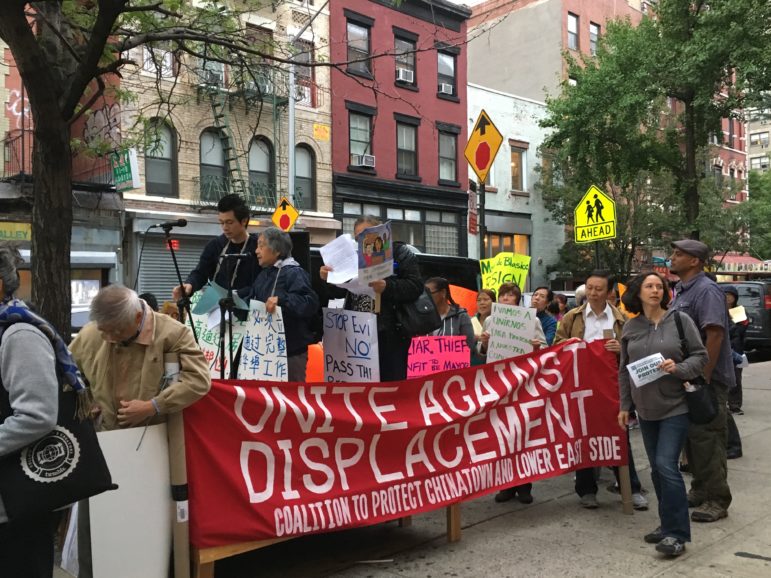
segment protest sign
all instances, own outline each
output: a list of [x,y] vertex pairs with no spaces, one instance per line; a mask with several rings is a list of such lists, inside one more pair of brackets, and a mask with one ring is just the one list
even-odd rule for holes
[[377,317],[374,313],[353,311],[341,309],[323,308],[323,321],[324,379],[328,382],[376,382],[380,381]]
[[627,463],[627,436],[618,426],[617,360],[600,341],[591,343],[575,340],[513,359],[403,381],[383,383],[272,384],[213,380],[211,393],[184,410],[190,503],[191,545],[200,549],[280,537],[289,537],[374,524],[451,505],[505,488],[586,468],[620,465]]
[[479,260],[482,279],[482,287],[488,289],[493,289],[497,292],[501,284],[511,282],[515,283],[524,291],[529,269],[530,260],[530,256],[517,254],[510,252],[502,252],[492,258]]
[[251,299],[249,315],[247,320],[238,374],[239,379],[246,379],[270,381],[288,381],[288,372],[285,332],[281,307],[276,307],[274,313],[268,313],[264,302]]
[[420,336],[412,338],[408,356],[407,371],[407,378],[416,377],[447,370],[464,368],[470,366],[470,350],[465,336]]
[[630,376],[635,386],[640,387],[667,375],[659,366],[664,362],[664,356],[660,353],[656,353],[629,364],[626,366]]
[[[217,322],[213,323],[210,314],[198,314],[192,313],[192,318],[199,346],[203,352],[209,367],[211,377],[220,378],[220,328]],[[231,348],[235,355],[246,331],[246,324],[234,317],[232,327],[232,340],[230,348],[226,344],[225,359],[225,368],[224,375],[228,376],[230,372],[229,365],[229,355]],[[191,309],[198,304],[203,294],[201,290],[191,296]],[[216,319],[219,320],[219,309],[217,309]],[[229,334],[226,332],[226,342]]]
[[385,279],[393,274],[393,250],[390,221],[383,224],[366,228],[357,237],[359,265],[358,281],[365,284],[377,280]]
[[531,341],[535,337],[536,315],[536,309],[527,308],[493,302],[488,330],[490,337],[488,344],[487,362],[495,361],[531,352],[533,349]]

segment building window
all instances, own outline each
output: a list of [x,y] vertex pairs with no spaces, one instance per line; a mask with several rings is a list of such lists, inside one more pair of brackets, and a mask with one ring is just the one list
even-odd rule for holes
[[769,144],[769,132],[760,132],[756,133],[750,133],[750,145],[753,146],[761,146],[759,147],[767,148]]
[[353,112],[349,112],[349,137],[350,159],[351,165],[363,165],[363,160],[360,158],[364,155],[372,155],[371,140],[371,129],[372,117],[368,115]]
[[443,132],[439,132],[439,179],[445,181],[457,181],[457,172],[456,168],[457,158],[457,135]]
[[728,122],[728,139],[727,146],[730,148],[734,148],[735,128],[734,119],[729,117]]
[[178,197],[178,185],[176,159],[176,141],[174,131],[162,121],[155,119],[149,125],[145,153],[145,186],[146,194],[151,195],[174,197]]
[[417,176],[417,126],[397,122],[397,176]]
[[315,95],[314,72],[314,47],[312,43],[299,40],[294,43],[296,51],[294,57],[295,65],[296,103],[311,107],[315,106]]
[[590,46],[590,51],[591,55],[595,55],[597,51],[597,46],[600,34],[600,25],[592,22],[591,21],[589,26]]
[[225,68],[223,63],[210,60],[202,60],[197,72],[198,78],[198,83],[213,86],[224,86],[225,78]]
[[759,170],[766,171],[769,167],[769,156],[761,156],[759,157],[750,157],[750,170]]
[[526,182],[525,181],[525,166],[526,150],[515,146],[511,146],[511,190],[516,191],[525,191]]
[[529,255],[529,236],[521,234],[497,233],[488,233],[485,240],[485,258],[489,258],[494,256],[501,252],[512,252],[523,255]]
[[302,145],[295,146],[295,207],[299,209],[314,210],[316,202],[315,179],[315,156],[313,150],[306,145]]
[[275,181],[273,148],[270,142],[261,136],[251,141],[248,160],[250,201],[252,205],[263,207],[275,205]]
[[349,20],[347,23],[347,61],[348,59],[347,71],[371,76],[370,62],[369,58],[370,54],[370,27],[353,22]]
[[568,13],[567,20],[568,44],[568,48],[572,50],[579,50],[579,17],[572,13]]
[[395,37],[395,48],[396,82],[416,86],[416,42],[398,37]]
[[438,59],[438,93],[442,95],[454,96],[457,95],[456,84],[456,58],[453,54],[437,51]]
[[225,158],[221,133],[214,129],[207,129],[200,135],[200,191],[202,200],[215,201],[229,192],[228,181],[227,183]]
[[143,71],[150,73],[158,77],[166,79],[173,78],[175,75],[174,61],[172,52],[168,50],[168,46],[162,44],[158,46],[145,45],[143,48],[143,63],[142,67]]

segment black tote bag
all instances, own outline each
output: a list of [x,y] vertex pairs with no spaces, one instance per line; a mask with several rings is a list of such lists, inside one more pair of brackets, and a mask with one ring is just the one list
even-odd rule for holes
[[[57,426],[48,434],[18,451],[0,458],[0,492],[9,520],[13,521],[50,512],[117,487],[111,480],[111,476],[97,438],[92,420],[88,419],[81,421],[76,417],[78,392],[64,391],[60,383]],[[3,416],[11,415],[7,391],[0,384],[1,412]]]
[[[686,389],[686,401],[688,406],[689,418],[691,422],[700,425],[706,424],[714,420],[718,413],[717,399],[714,391],[711,385],[706,382],[703,377],[700,376],[689,381],[692,388]],[[689,357],[689,350],[682,323],[679,311],[675,311],[674,316],[680,342],[681,351],[684,358]]]
[[420,296],[414,302],[398,304],[395,309],[396,323],[397,329],[401,336],[407,338],[418,336],[426,335],[441,327],[442,321],[432,297],[428,290],[424,289]]

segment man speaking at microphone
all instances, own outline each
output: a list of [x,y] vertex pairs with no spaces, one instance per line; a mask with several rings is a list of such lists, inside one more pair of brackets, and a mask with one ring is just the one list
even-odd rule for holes
[[184,284],[173,289],[173,299],[178,300],[184,296],[189,296],[202,288],[211,280],[224,289],[235,289],[243,297],[248,293],[259,267],[255,255],[257,236],[248,233],[247,228],[250,215],[249,208],[242,197],[236,194],[230,194],[221,198],[217,205],[219,221],[223,234],[211,240],[205,247],[200,257],[198,265],[188,276]]

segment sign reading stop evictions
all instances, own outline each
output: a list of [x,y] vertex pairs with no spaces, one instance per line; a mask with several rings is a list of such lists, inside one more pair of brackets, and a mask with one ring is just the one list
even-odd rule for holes
[[484,183],[503,139],[502,135],[495,126],[485,111],[482,109],[470,136],[464,152],[465,157],[481,183]]

